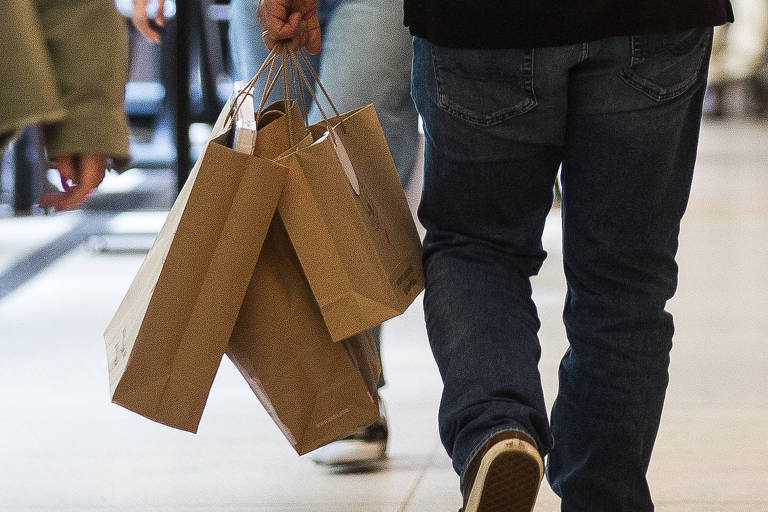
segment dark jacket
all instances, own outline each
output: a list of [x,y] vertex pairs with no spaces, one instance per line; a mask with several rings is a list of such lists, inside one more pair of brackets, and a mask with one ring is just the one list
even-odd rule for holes
[[405,0],[405,22],[412,34],[426,39],[440,46],[476,48],[550,47],[587,42],[614,36],[675,31],[697,27],[721,25],[734,19],[729,0],[466,0]]

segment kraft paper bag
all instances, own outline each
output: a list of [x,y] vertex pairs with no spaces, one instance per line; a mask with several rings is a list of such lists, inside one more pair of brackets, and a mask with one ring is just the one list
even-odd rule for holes
[[245,378],[270,415],[297,452],[303,454],[373,423],[379,416],[376,387],[380,372],[377,352],[370,333],[364,332],[339,343],[333,343],[281,220],[275,215],[262,249],[227,349],[227,354]]
[[252,153],[267,159],[272,159],[289,150],[308,136],[308,130],[304,124],[304,120],[297,102],[293,100],[286,101],[280,100],[266,107],[260,115],[257,134]]
[[[337,345],[332,341],[279,216],[274,217],[227,349],[228,355],[296,451],[301,454],[343,437],[378,419],[377,387],[380,371],[378,355],[370,333],[363,332]],[[289,102],[288,111],[281,100],[261,112],[254,154],[271,158],[281,152],[288,153],[310,146],[315,141],[304,125],[296,101]]]
[[314,141],[310,146],[298,145],[295,150],[276,158],[290,169],[285,189],[278,205],[278,210],[333,341],[343,340],[404,312],[424,287],[422,264],[422,246],[399,178],[373,106],[370,105],[308,127]]
[[105,333],[112,401],[158,422],[196,433],[213,379],[225,351],[287,176],[287,169],[270,160],[239,153],[227,147],[227,104],[215,125],[213,136],[192,171],[157,238]]

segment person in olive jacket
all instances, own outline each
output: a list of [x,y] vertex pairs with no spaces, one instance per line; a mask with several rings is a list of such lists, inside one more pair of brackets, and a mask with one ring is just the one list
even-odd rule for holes
[[41,206],[62,209],[74,207],[102,182],[109,159],[113,168],[122,169],[128,162],[129,148],[127,119],[123,111],[124,94],[128,65],[127,34],[125,24],[111,0],[3,0],[0,4],[0,154],[16,132],[30,124],[41,123],[47,154],[60,173],[64,193],[43,196]]

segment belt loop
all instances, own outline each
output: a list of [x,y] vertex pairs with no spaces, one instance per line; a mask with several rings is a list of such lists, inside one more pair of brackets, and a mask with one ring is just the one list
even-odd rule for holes
[[584,61],[588,58],[589,52],[589,44],[588,42],[584,42],[581,46],[581,53],[580,57],[579,62],[583,62]]
[[643,61],[643,49],[641,39],[638,35],[634,35],[630,37],[631,45],[631,65],[633,66],[638,64]]

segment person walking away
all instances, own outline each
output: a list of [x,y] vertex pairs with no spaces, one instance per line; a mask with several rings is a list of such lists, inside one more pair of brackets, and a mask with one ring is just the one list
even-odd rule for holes
[[[713,28],[734,19],[728,0],[648,0],[644,2],[593,1],[568,4],[556,0],[475,1],[405,0],[405,20],[414,36],[412,94],[423,120],[426,142],[424,191],[418,214],[427,231],[424,259],[426,276],[425,309],[428,337],[444,383],[438,421],[441,438],[460,480],[465,512],[531,512],[548,455],[546,475],[565,512],[651,512],[654,508],[646,476],[664,401],[674,322],[664,306],[677,287],[676,253],[680,223],[687,202],[694,169]],[[531,295],[530,277],[537,273],[545,256],[540,238],[551,203],[553,180],[562,163],[563,251],[567,290],[563,317],[570,346],[560,365],[559,390],[550,418],[545,409],[539,373],[539,321]],[[274,39],[292,39],[295,44],[313,45],[321,34],[311,21],[313,1],[264,0],[272,15],[268,28]]]

